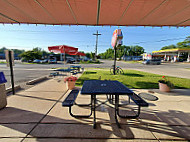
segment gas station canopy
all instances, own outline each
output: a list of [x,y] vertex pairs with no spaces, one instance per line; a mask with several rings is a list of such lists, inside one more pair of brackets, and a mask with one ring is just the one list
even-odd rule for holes
[[65,45],[59,45],[57,46],[52,46],[48,47],[48,49],[50,52],[59,53],[65,53],[71,55],[76,54],[78,52],[78,48],[73,47]]
[[22,24],[20,23],[31,24],[40,24],[63,25],[112,25],[135,26],[190,26],[190,0],[0,0],[0,22],[5,24],[10,23],[15,23]]

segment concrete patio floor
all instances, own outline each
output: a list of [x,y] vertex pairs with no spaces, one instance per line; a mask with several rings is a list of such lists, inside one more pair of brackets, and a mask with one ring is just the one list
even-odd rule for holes
[[[97,119],[97,129],[92,129],[93,117],[82,119],[77,119],[70,116],[67,108],[62,108],[62,102],[70,91],[66,89],[66,85],[61,78],[54,78],[36,85],[28,90],[17,92],[16,95],[12,95],[7,97],[8,104],[6,108],[0,110],[0,142],[18,142],[16,141],[32,142],[51,141],[49,142],[66,141],[68,142],[73,141],[88,141],[86,142],[95,141],[126,141],[130,142],[143,141],[186,141],[190,140],[190,89],[184,89],[174,90],[170,93],[163,93],[156,89],[149,89],[155,93],[152,94],[156,96],[160,99],[156,101],[146,101],[151,105],[147,108],[142,108],[141,114],[138,119],[119,119],[122,128],[120,130],[115,123],[114,114],[114,109],[113,109],[102,104],[96,111]],[[89,108],[74,106],[72,111],[77,114],[89,114]],[[127,114],[134,113],[135,105],[132,103],[121,110],[121,113]],[[87,96],[78,95],[77,103],[89,103],[91,99]],[[150,90],[138,89],[134,89],[136,93],[148,92]],[[127,102],[128,98],[127,96],[121,96],[121,103]],[[107,99],[103,96],[98,96],[98,99],[103,100]]]

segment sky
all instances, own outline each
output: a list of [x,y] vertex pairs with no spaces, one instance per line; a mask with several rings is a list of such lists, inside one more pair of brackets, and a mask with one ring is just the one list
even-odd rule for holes
[[129,46],[134,45],[138,45],[143,47],[147,53],[151,53],[153,51],[160,50],[164,46],[171,45],[184,40],[188,36],[190,36],[190,27],[178,27],[180,28],[172,27],[138,27],[120,26],[122,27],[114,26],[71,26],[66,26],[54,25],[56,26],[48,25],[37,25],[29,24],[31,25],[23,24],[20,25],[16,24],[5,24],[7,25],[0,24],[0,48],[5,47],[9,49],[19,49],[30,50],[36,47],[39,47],[47,51],[49,46],[62,45],[67,45],[79,48],[79,51],[90,52],[95,52],[96,36],[92,35],[98,31],[101,35],[98,38],[98,53],[102,53],[106,51],[106,49],[111,48],[111,42],[113,31],[118,28],[122,29],[123,37],[123,45],[127,45]]

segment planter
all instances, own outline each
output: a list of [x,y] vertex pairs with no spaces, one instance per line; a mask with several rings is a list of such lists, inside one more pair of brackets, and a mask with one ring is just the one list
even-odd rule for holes
[[160,91],[165,92],[170,92],[171,90],[171,88],[166,85],[168,84],[160,83],[159,81],[159,87]]
[[77,81],[66,81],[66,83],[67,89],[72,90],[75,88],[75,82]]

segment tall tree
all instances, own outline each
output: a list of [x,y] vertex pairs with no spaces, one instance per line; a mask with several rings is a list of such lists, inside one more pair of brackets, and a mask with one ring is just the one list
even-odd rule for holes
[[177,48],[176,45],[172,45],[174,44],[166,46],[165,46],[161,48],[162,49],[160,50],[171,49]]
[[37,47],[38,48],[33,48],[35,49],[31,50],[24,52],[22,54],[18,55],[23,58],[28,61],[28,60],[41,59],[43,54],[43,53],[42,49]]
[[[140,46],[136,45],[137,46],[127,46],[124,45],[120,46],[117,50],[117,58],[120,58],[124,56],[124,55],[131,56],[138,56],[142,54],[143,52],[144,54],[144,48]],[[114,52],[113,48],[110,48],[106,50],[106,52],[99,54],[100,57],[104,59],[109,59],[109,58],[113,59],[114,57]]]
[[8,49],[6,47],[2,47],[0,50],[1,55],[3,53],[5,52],[3,51]]

